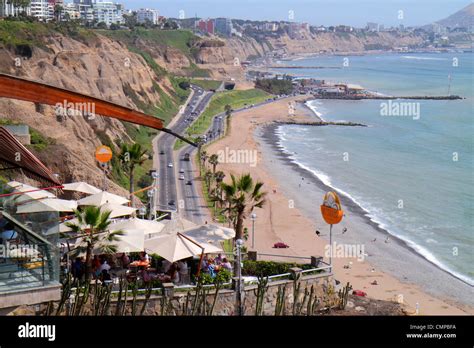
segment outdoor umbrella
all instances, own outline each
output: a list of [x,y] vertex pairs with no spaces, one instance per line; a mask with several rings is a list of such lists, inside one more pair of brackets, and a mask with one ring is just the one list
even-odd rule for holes
[[130,219],[118,221],[110,225],[110,230],[120,230],[124,231],[133,230],[138,230],[142,231],[146,234],[153,235],[157,234],[161,232],[165,226],[165,224],[161,222],[151,220],[147,220],[135,218]]
[[[125,216],[133,214],[136,210],[136,208],[121,205],[113,204],[105,204],[101,207],[101,211],[111,211],[109,218],[113,219],[114,218]],[[77,224],[78,220],[75,218],[73,219],[59,224],[59,232],[66,232],[73,231],[67,225],[68,222]],[[53,234],[58,232],[57,228],[52,228],[51,231],[48,231],[47,234]],[[119,227],[118,228],[114,228],[114,230],[119,230],[123,228]],[[123,221],[128,221],[127,219]]]
[[21,205],[17,207],[17,214],[31,213],[52,212],[73,212],[73,210],[77,208],[77,203],[74,201],[63,200],[59,199],[47,198],[45,199],[37,200]]
[[63,186],[63,190],[66,191],[73,191],[88,194],[96,194],[101,192],[103,191],[85,182],[75,182],[77,183],[73,183],[65,184]]
[[121,205],[129,202],[129,200],[123,197],[104,191],[84,198],[83,198],[78,201],[78,206],[101,206],[107,203],[116,204]]
[[[117,236],[118,241],[106,242],[107,232],[103,233],[99,235],[99,240],[93,250],[93,255],[98,255],[103,254],[103,246],[111,245],[115,246],[117,254],[118,253],[140,252],[145,250],[144,241],[144,235],[143,231],[134,230],[136,231],[123,231],[122,230],[123,234]],[[82,237],[70,239],[70,244],[72,250],[79,247],[85,247],[86,243],[84,242]],[[75,256],[84,256],[86,252],[80,252]]]
[[[56,196],[52,193],[45,190],[41,190],[38,188],[30,185],[24,184],[14,181],[7,183],[7,185],[13,188],[15,192],[22,192],[22,194],[14,195],[11,196],[17,204],[39,199],[50,198],[55,198]],[[27,192],[32,191],[34,192]]]
[[133,214],[135,213],[137,209],[135,208],[117,204],[106,203],[101,206],[101,211],[111,211],[110,218],[114,218],[132,215]]
[[197,243],[190,238],[182,235],[179,233],[171,233],[167,234],[160,234],[159,236],[146,240],[145,241],[145,250],[157,254],[171,262],[179,261],[180,260],[205,253],[215,253],[222,252],[222,249],[210,244],[202,243]]
[[235,237],[235,230],[233,229],[211,224],[204,224],[206,225],[201,225],[184,230],[182,234],[187,236],[191,238],[199,243],[206,243],[210,244],[219,245],[220,242],[231,239]]
[[194,223],[188,220],[178,217],[171,220],[167,220],[166,224],[164,219],[163,222],[165,226],[161,232],[163,234],[182,232],[183,231],[197,226],[199,226]]
[[59,226],[55,226],[49,229],[44,235],[48,236],[49,235],[55,234],[59,232],[59,233],[63,233],[72,231],[72,229],[66,225],[67,223],[78,224],[78,222],[77,218],[72,218],[74,219],[71,219],[59,224]]

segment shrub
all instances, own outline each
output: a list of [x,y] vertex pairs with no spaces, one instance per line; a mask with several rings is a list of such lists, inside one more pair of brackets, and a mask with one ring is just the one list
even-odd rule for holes
[[284,263],[280,262],[268,261],[257,261],[245,260],[242,271],[243,275],[252,276],[259,276],[264,277],[276,275],[280,274],[289,273],[291,268],[297,267],[304,270],[313,268],[310,264]]
[[218,282],[223,283],[227,283],[231,281],[232,275],[231,271],[223,269],[217,273],[217,275],[215,281],[216,284]]

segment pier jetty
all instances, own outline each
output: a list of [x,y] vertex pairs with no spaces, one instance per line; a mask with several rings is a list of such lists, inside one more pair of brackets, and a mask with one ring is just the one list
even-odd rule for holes
[[337,126],[341,126],[362,127],[369,127],[366,125],[361,123],[349,122],[342,122],[344,121],[337,122],[315,121],[290,121],[292,120],[284,121],[280,121],[276,120],[278,121],[273,121],[273,123],[283,125],[293,125],[314,126],[328,126],[332,125]]
[[267,68],[274,69],[342,69],[341,67],[333,66],[288,66],[277,65],[273,66],[267,66]]
[[351,100],[363,100],[367,99],[378,100],[403,100],[401,99],[408,100],[460,100],[465,98],[456,95],[444,96],[391,96],[369,95],[371,94],[363,95],[338,95],[318,94],[314,94],[314,97],[318,99],[328,99]]

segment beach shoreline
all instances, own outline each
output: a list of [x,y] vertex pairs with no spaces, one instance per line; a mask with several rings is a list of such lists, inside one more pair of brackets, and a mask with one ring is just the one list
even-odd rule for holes
[[[435,267],[465,284],[472,287],[472,284],[432,261],[420,253],[405,240],[382,226],[370,216],[370,212],[366,210],[362,207],[350,197],[346,196],[343,192],[340,192],[337,188],[329,186],[308,169],[295,162],[295,161],[288,152],[282,151],[279,144],[280,140],[276,133],[277,129],[283,125],[274,122],[273,124],[263,125],[256,136],[266,141],[272,147],[272,151],[279,154],[281,160],[295,171],[313,181],[323,192],[333,191],[337,191],[343,205],[352,213],[359,215],[369,225],[383,235],[384,238],[389,238],[400,246],[405,248],[425,261],[430,263]],[[314,117],[319,121],[324,121],[320,115],[316,111],[307,105],[308,101],[302,104],[310,111],[314,113]]]
[[[280,101],[233,115],[230,135],[209,146],[208,152],[212,153],[226,146],[237,149],[254,148],[258,151],[260,162],[256,168],[244,168],[238,164],[220,164],[222,170],[227,173],[239,174],[246,172],[265,183],[265,188],[269,193],[267,206],[257,211],[258,218],[256,222],[256,250],[261,253],[276,253],[271,247],[272,242],[282,241],[290,245],[289,249],[278,250],[280,254],[306,256],[304,257],[324,255],[325,240],[327,227],[322,221],[319,210],[323,195],[328,189],[316,176],[292,162],[278,147],[278,138],[275,132],[277,125],[273,124],[275,120],[288,121],[286,101]],[[382,229],[361,212],[362,208],[342,196],[342,201],[347,217],[335,230],[334,236],[337,243],[366,244],[368,258],[361,263],[354,258],[334,259],[334,267],[335,277],[342,282],[350,281],[354,288],[366,291],[369,297],[393,301],[398,295],[403,295],[405,304],[413,313],[417,303],[421,309],[420,314],[456,315],[474,313],[472,302],[467,296],[472,288],[465,284],[459,285],[457,279],[429,262],[420,255],[410,250],[399,240],[392,236],[389,244],[382,241],[388,232]],[[301,102],[304,98],[296,97],[297,105],[297,114],[291,119],[303,121],[315,120],[316,116],[312,110]],[[408,259],[414,265],[420,265],[422,274],[409,271],[415,267],[400,266],[399,261]],[[437,291],[433,285],[441,281],[451,284],[443,287],[443,291]],[[315,229],[322,231],[322,238],[315,237]],[[303,181],[304,177],[304,195],[298,194]],[[340,231],[344,226],[349,232],[342,237]],[[379,243],[370,243],[369,238],[379,238]],[[446,290],[454,295],[450,300],[446,295]],[[287,208],[290,201],[294,203],[294,207]],[[372,280],[377,280],[378,285],[371,285]],[[239,135],[231,130],[239,128]],[[248,134],[243,135],[243,130],[248,130]]]

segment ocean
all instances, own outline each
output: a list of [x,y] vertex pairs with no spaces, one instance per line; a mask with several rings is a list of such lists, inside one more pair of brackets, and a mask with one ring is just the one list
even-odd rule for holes
[[[299,76],[358,84],[369,90],[383,94],[400,96],[457,94],[467,99],[455,101],[414,100],[398,100],[393,102],[411,102],[409,112],[398,114],[387,101],[375,100],[350,101],[316,100],[307,103],[325,121],[343,120],[364,123],[369,127],[336,127],[280,126],[277,130],[281,147],[289,154],[294,162],[312,173],[327,185],[351,199],[365,210],[370,219],[395,236],[403,240],[417,252],[430,261],[468,283],[474,286],[474,228],[473,219],[474,186],[473,53],[409,53],[340,57],[328,56],[311,58],[285,63],[301,66],[339,66],[343,69],[288,69],[287,73]],[[391,113],[381,112],[388,107]]]

